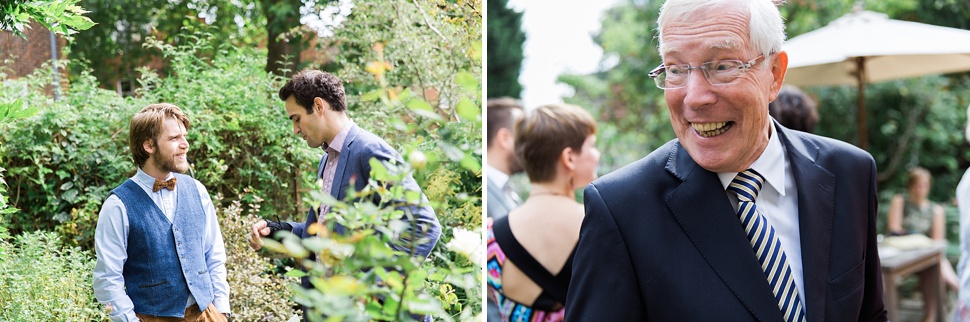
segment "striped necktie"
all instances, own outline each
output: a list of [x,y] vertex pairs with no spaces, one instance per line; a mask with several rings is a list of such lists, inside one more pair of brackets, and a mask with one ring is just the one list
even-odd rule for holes
[[755,200],[764,184],[764,178],[752,168],[738,174],[727,189],[734,192],[738,195],[739,204],[738,215],[753,249],[761,264],[762,268],[773,291],[779,307],[786,321],[806,321],[804,308],[799,298],[797,286],[794,281],[790,267],[780,241],[774,229],[763,215],[758,211]]

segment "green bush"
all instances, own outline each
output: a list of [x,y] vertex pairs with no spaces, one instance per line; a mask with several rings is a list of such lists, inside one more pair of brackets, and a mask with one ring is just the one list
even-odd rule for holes
[[[209,46],[209,39],[201,36],[192,46],[177,48],[154,42],[172,63],[173,74],[163,78],[145,69],[140,80],[143,85],[135,97],[122,98],[112,91],[99,89],[93,76],[86,72],[75,76],[68,92],[55,102],[44,94],[44,75],[40,69],[35,75],[15,81],[0,79],[10,85],[0,88],[0,101],[22,96],[33,106],[45,106],[37,116],[0,124],[0,164],[7,168],[8,202],[21,211],[3,219],[14,236],[23,231],[50,230],[60,232],[68,243],[91,249],[98,211],[108,193],[134,173],[127,140],[129,119],[143,107],[154,102],[169,102],[180,106],[189,116],[192,122],[188,137],[194,174],[214,194],[222,194],[228,200],[257,195],[265,199],[261,212],[287,218],[302,217],[296,197],[301,187],[309,187],[320,152],[309,148],[297,137],[291,134],[280,101],[274,97],[281,81],[266,73],[259,65],[263,53],[247,49],[222,49],[217,57],[197,57],[196,52],[201,46]],[[252,194],[241,194],[245,188],[252,188]]]
[[285,321],[295,316],[300,316],[301,312],[295,309],[296,305],[291,299],[292,295],[287,286],[296,280],[277,273],[271,259],[262,256],[252,250],[247,241],[251,225],[259,219],[255,214],[261,206],[259,197],[245,195],[255,200],[252,204],[246,206],[238,199],[231,202],[229,206],[218,210],[219,221],[227,255],[227,278],[230,288],[230,303],[234,319],[238,321]]
[[19,236],[11,243],[4,239],[0,239],[0,321],[107,321],[107,317],[94,300],[92,277],[95,261],[92,255],[74,247],[62,247],[58,234],[51,232],[28,232]]

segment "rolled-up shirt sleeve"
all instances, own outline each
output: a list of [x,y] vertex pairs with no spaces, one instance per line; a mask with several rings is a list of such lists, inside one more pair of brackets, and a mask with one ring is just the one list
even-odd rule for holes
[[105,202],[100,212],[95,234],[95,250],[97,259],[93,274],[93,283],[96,299],[110,308],[109,318],[113,321],[139,321],[133,310],[133,303],[126,293],[124,283],[123,270],[127,257],[127,238],[129,227],[125,207],[117,196],[111,195]]
[[214,295],[213,303],[216,309],[221,313],[231,313],[229,302],[229,286],[227,280],[227,272],[225,264],[227,259],[225,248],[214,206],[206,188],[198,181],[196,181],[206,219],[206,227],[203,244],[205,248],[205,259],[211,282],[213,287]]

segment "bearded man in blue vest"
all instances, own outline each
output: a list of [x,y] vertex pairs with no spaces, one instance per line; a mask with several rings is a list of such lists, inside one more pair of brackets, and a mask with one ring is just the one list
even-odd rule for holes
[[226,278],[226,253],[212,202],[205,187],[192,177],[182,174],[190,168],[186,157],[189,147],[186,136],[190,121],[178,106],[162,103],[149,105],[133,116],[129,131],[129,143],[133,160],[138,166],[136,174],[111,192],[101,209],[95,235],[96,264],[93,276],[95,297],[109,308],[111,321],[226,321],[230,313],[228,284]]

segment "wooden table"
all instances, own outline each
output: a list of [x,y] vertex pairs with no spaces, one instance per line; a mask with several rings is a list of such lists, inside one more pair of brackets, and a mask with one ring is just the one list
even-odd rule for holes
[[930,247],[917,249],[903,250],[884,246],[880,246],[880,258],[883,277],[885,302],[888,312],[889,321],[898,321],[899,302],[898,285],[903,278],[912,274],[927,271],[925,277],[930,279],[926,282],[936,285],[935,289],[938,294],[939,303],[936,321],[945,322],[945,303],[946,299],[940,271],[940,265],[945,245],[937,244]]

